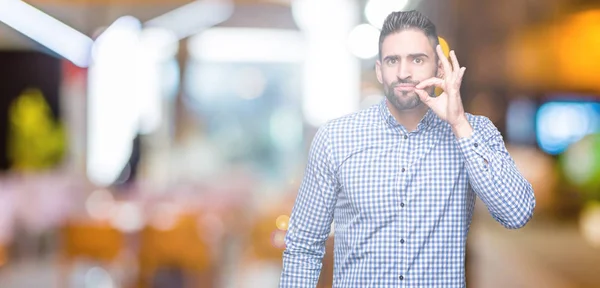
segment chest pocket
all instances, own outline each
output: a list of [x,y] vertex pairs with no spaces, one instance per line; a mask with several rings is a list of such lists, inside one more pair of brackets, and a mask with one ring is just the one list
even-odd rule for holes
[[381,146],[374,146],[357,149],[347,157],[340,167],[339,174],[342,188],[341,192],[349,201],[353,209],[363,217],[377,222],[395,214],[396,208],[398,204],[397,192],[395,188],[396,179],[399,168],[396,162],[397,156],[397,150],[391,144],[389,147]]

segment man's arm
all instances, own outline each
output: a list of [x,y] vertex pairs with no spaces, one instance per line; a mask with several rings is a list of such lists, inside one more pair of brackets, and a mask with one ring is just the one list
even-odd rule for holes
[[472,129],[470,136],[460,137],[466,135],[455,129],[460,149],[465,157],[470,186],[486,205],[493,218],[507,228],[514,229],[523,227],[532,217],[536,202],[531,184],[527,181],[517,169],[511,157],[505,147],[502,136],[495,126],[488,118],[480,116],[474,116],[471,122]]
[[309,158],[303,179],[291,214],[289,226],[285,239],[286,248],[283,254],[283,269],[280,281],[280,288],[293,288],[316,287],[322,266],[322,261],[325,251],[325,244],[331,228],[338,184],[335,175],[329,142],[327,129],[325,125],[318,130],[313,140],[309,153]]

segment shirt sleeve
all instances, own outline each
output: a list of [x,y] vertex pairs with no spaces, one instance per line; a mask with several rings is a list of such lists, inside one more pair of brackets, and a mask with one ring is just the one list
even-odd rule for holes
[[473,134],[469,137],[457,139],[460,149],[465,157],[470,186],[487,207],[493,218],[505,227],[511,229],[522,228],[532,217],[536,202],[531,184],[522,176],[505,147],[501,133],[488,118],[481,116],[473,116],[471,123],[473,127]]
[[322,267],[322,260],[325,253],[325,243],[330,233],[338,187],[328,137],[328,132],[325,125],[317,131],[310,148],[307,166],[291,215],[287,233],[285,239],[286,248],[283,253],[283,268],[279,288],[293,288],[316,287]]

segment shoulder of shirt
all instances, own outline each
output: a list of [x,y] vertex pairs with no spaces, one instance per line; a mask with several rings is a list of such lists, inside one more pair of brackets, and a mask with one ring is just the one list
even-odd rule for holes
[[341,146],[346,146],[346,149],[340,150],[340,140],[347,139],[351,139],[360,134],[373,130],[371,127],[375,127],[378,125],[383,125],[383,123],[379,108],[377,104],[356,111],[327,121],[319,127],[315,138],[322,142],[327,143],[328,149],[332,154],[332,161],[335,163],[341,163],[348,153],[355,149],[349,147],[354,147],[355,143],[350,142],[346,142]]
[[489,129],[491,128],[496,129],[495,125],[494,124],[488,117],[481,115],[476,115],[468,113],[465,113],[469,122],[474,129],[479,129],[477,128],[484,129]]
[[330,133],[338,133],[340,132],[345,133],[350,132],[354,130],[363,128],[369,126],[380,125],[382,124],[381,117],[378,106],[378,103],[369,107],[363,108],[355,112],[350,113],[330,120],[324,123],[320,128],[326,130]]

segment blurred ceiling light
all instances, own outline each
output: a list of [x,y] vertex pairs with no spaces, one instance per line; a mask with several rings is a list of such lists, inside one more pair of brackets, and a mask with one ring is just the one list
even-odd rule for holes
[[145,48],[139,52],[146,54],[147,58],[160,61],[169,59],[176,56],[179,48],[179,42],[176,35],[173,31],[167,29],[154,27],[150,27],[143,30],[140,35],[140,46]]
[[300,32],[292,30],[249,28],[211,28],[201,33],[191,37],[188,43],[188,51],[193,58],[200,61],[221,62],[301,62],[304,58],[304,41]]
[[[297,26],[306,33],[318,33],[324,29],[346,29],[349,25],[353,25],[357,19],[352,19],[355,17],[341,17],[335,13],[347,14],[349,12],[343,8],[349,5],[354,5],[354,3],[345,3],[347,0],[330,0],[326,1],[318,0],[292,0],[291,4],[292,15]],[[328,37],[345,36],[341,34],[339,35],[333,34]],[[331,13],[335,10],[334,14]]]
[[157,130],[160,126],[162,122],[162,99],[164,95],[164,83],[168,80],[164,77],[166,70],[166,66],[170,61],[174,61],[179,49],[179,42],[172,31],[161,28],[147,28],[140,32],[137,48],[138,52],[135,78],[132,84],[136,87],[135,90],[137,94],[136,104],[139,112],[139,132],[142,134],[149,134]]
[[600,131],[600,125],[596,124],[600,122],[600,114],[595,111],[600,111],[600,105],[596,103],[582,102],[560,102],[549,102],[542,105],[538,110],[535,121],[536,125],[537,137],[538,144],[545,153],[556,155],[562,153],[568,146],[580,140],[586,135]]
[[234,6],[231,0],[198,0],[180,7],[146,22],[144,26],[153,27],[159,27],[168,30],[173,31],[178,40],[185,38],[200,32],[206,28],[211,27],[228,19],[233,14]]
[[365,15],[369,23],[379,29],[381,29],[386,17],[392,12],[399,11],[403,10],[407,8],[410,0],[369,0],[365,7]]
[[350,50],[352,54],[362,59],[369,59],[374,57],[378,55],[378,48],[380,30],[368,24],[360,24],[355,27],[350,33],[348,39],[348,45]]
[[45,13],[26,3],[18,0],[0,0],[0,21],[63,57],[80,67],[87,67],[89,63],[90,50],[93,44],[93,40],[89,37],[61,22]]
[[118,177],[121,171],[128,162],[132,150],[133,140],[139,127],[139,109],[136,85],[132,85],[138,76],[139,37],[141,30],[141,23],[133,17],[125,16],[118,19],[98,38],[93,47],[93,62],[89,69],[88,98],[88,125],[87,174],[90,181],[97,185],[104,186],[112,184]]
[[[359,6],[356,1],[338,0],[321,1],[317,0],[297,0],[292,2],[292,11],[294,19],[306,38],[306,59],[303,64],[303,92],[302,103],[305,120],[311,125],[317,127],[331,119],[345,115],[357,110],[359,104],[360,90],[360,62],[350,52],[348,48],[348,35],[359,22]],[[335,73],[331,73],[331,67],[335,67]]]
[[137,134],[148,134],[157,130],[162,122],[162,98],[164,87],[163,73],[165,65],[173,62],[179,48],[179,43],[176,35],[170,30],[160,27],[150,27],[142,30],[142,23],[133,16],[123,16],[118,19],[98,37],[92,49],[92,61],[89,71],[89,84],[88,159],[88,177],[94,184],[102,186],[114,184],[123,169],[128,169],[128,161],[132,150],[133,140]]
[[118,55],[122,52],[120,45],[125,44],[128,46],[134,46],[137,41],[142,28],[142,24],[136,17],[126,15],[121,17],[116,20],[98,36],[93,45],[91,51],[92,60],[99,56],[98,55],[100,47],[105,55]]

